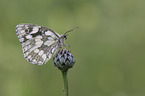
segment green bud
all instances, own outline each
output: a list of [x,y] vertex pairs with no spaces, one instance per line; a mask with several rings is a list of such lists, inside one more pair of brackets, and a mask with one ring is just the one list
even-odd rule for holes
[[75,62],[74,56],[67,50],[66,49],[62,49],[64,50],[59,51],[53,59],[54,63],[55,66],[59,69],[63,71],[68,70],[70,68],[72,68]]

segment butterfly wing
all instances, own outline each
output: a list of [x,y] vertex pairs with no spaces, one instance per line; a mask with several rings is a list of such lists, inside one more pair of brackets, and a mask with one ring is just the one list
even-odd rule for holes
[[57,41],[59,39],[60,35],[52,30],[46,27],[41,26],[32,24],[20,24],[16,26],[16,33],[20,42],[21,42],[22,48],[24,55],[24,56],[27,60],[29,62],[34,64],[41,65],[46,64],[46,63],[59,49]]

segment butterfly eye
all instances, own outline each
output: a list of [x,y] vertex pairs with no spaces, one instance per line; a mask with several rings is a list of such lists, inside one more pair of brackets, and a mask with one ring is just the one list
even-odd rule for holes
[[67,39],[67,36],[65,34],[63,35],[64,39]]

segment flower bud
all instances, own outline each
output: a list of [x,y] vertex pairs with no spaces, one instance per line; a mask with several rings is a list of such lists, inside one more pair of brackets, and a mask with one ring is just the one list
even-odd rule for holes
[[65,71],[69,69],[70,68],[72,68],[75,62],[74,56],[68,51],[68,50],[64,49],[60,51],[59,51],[53,59],[54,63],[55,66],[62,71]]

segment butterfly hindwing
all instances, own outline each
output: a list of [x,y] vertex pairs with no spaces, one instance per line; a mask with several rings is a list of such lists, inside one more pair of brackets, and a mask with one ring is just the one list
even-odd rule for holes
[[56,42],[58,39],[60,35],[52,30],[46,27],[41,26],[32,24],[20,24],[16,26],[17,35],[19,39],[20,43],[21,41],[22,48],[24,55],[24,56],[27,60],[28,62],[39,65],[43,65],[44,64],[57,52],[59,48],[57,43]]

